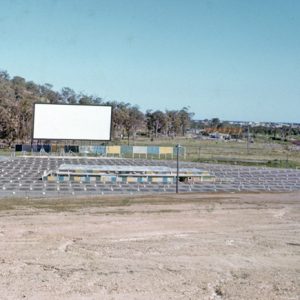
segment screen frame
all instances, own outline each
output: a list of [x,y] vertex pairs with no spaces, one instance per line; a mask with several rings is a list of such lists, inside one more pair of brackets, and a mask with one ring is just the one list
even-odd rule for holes
[[[57,103],[36,102],[33,105],[32,126],[31,139],[32,143],[35,140],[44,140],[65,141],[92,141],[107,142],[111,141],[112,136],[112,132],[113,106],[111,105],[107,105],[87,104],[83,104],[75,103],[77,104]],[[103,107],[110,107],[111,109],[110,126],[109,139],[81,139],[59,138],[51,137],[53,138],[45,137],[34,137],[34,128],[36,111],[36,105],[41,105],[70,106],[76,106]]]

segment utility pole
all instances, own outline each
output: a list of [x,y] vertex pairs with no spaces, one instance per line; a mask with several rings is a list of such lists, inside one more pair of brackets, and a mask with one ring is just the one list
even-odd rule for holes
[[248,123],[247,132],[247,155],[249,155],[249,140],[250,130],[249,125]]
[[178,189],[179,181],[179,150],[181,146],[178,143],[176,146],[177,162],[176,177],[176,193],[179,193],[179,187]]

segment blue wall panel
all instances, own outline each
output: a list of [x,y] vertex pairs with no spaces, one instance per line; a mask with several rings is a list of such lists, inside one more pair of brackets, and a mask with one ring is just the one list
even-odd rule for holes
[[148,146],[147,152],[148,150],[147,154],[158,155],[159,155],[160,151],[159,152],[159,147],[157,146]]
[[25,144],[27,145],[23,144],[22,147],[22,151],[31,152],[31,145]]
[[93,146],[92,151],[94,153],[101,155],[106,155],[106,146],[101,145],[99,146]]
[[132,154],[133,152],[133,146],[123,145],[121,145],[121,154]]

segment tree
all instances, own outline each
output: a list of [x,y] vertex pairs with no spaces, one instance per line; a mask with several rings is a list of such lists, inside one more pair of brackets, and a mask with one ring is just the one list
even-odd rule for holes
[[159,132],[160,134],[166,127],[167,122],[166,120],[166,116],[163,112],[159,110],[152,112],[152,110],[147,110],[146,113],[146,120],[148,131],[151,137],[152,140],[154,135],[155,138],[157,138]]
[[124,135],[125,127],[124,129],[125,120],[127,117],[127,110],[130,105],[129,103],[120,102],[120,104],[116,101],[109,102],[109,101],[105,103],[112,106],[112,129],[113,138],[115,138],[120,135],[122,139]]
[[124,128],[126,132],[128,143],[129,146],[130,136],[131,134],[135,140],[136,133],[138,128],[141,127],[144,122],[144,114],[140,111],[139,110],[137,106],[129,107],[131,106],[129,106],[124,116],[125,116],[124,121]]
[[212,118],[210,121],[210,126],[216,128],[221,124],[219,123],[221,123],[219,118]]
[[193,114],[185,107],[180,110],[172,110],[163,112],[159,110],[154,111],[148,110],[145,117],[144,113],[139,110],[139,108],[128,103],[116,101],[104,101],[99,97],[76,92],[70,88],[65,87],[58,91],[53,90],[53,85],[46,83],[40,86],[32,81],[27,81],[22,77],[16,76],[11,79],[9,75],[6,71],[0,70],[0,139],[11,143],[17,141],[26,143],[30,141],[32,126],[33,104],[37,102],[51,103],[82,104],[91,105],[95,104],[112,105],[113,109],[112,118],[112,130],[113,138],[126,136],[129,142],[131,136],[135,139],[137,132],[148,129],[149,134],[153,137],[157,138],[160,134],[166,134],[173,136],[180,134],[185,135],[187,129],[191,124]]
[[85,105],[89,105],[93,104],[93,100],[92,96],[89,96],[84,94],[80,94],[79,99],[79,104]]
[[3,70],[0,70],[0,80],[8,81],[10,78],[10,77],[7,71]]
[[98,105],[102,104],[103,101],[101,97],[93,97],[93,104]]
[[40,93],[41,101],[53,104],[63,103],[63,100],[61,95],[59,95],[61,94],[52,90],[53,85],[47,83],[41,86],[40,87]]
[[168,136],[172,136],[173,137],[179,134],[180,133],[181,123],[179,112],[175,110],[169,111],[167,109],[166,113],[167,127],[167,132]]
[[63,102],[69,104],[76,104],[77,102],[76,95],[75,91],[70,88],[66,87],[63,87],[61,91],[61,94]]

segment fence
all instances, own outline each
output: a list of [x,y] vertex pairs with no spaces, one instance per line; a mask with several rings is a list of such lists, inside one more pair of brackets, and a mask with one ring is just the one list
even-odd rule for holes
[[[138,158],[146,158],[173,159],[177,154],[177,147],[157,146],[132,146],[122,145],[106,146],[102,145],[84,146],[65,145],[63,146],[53,145],[49,144],[45,145],[32,145],[24,144],[22,145],[16,145],[15,150],[17,152],[21,152],[25,153],[30,152],[56,153],[60,154],[65,153],[78,153],[84,155],[92,155],[110,157]],[[186,149],[183,147],[179,147],[179,155],[185,158],[186,154]]]

